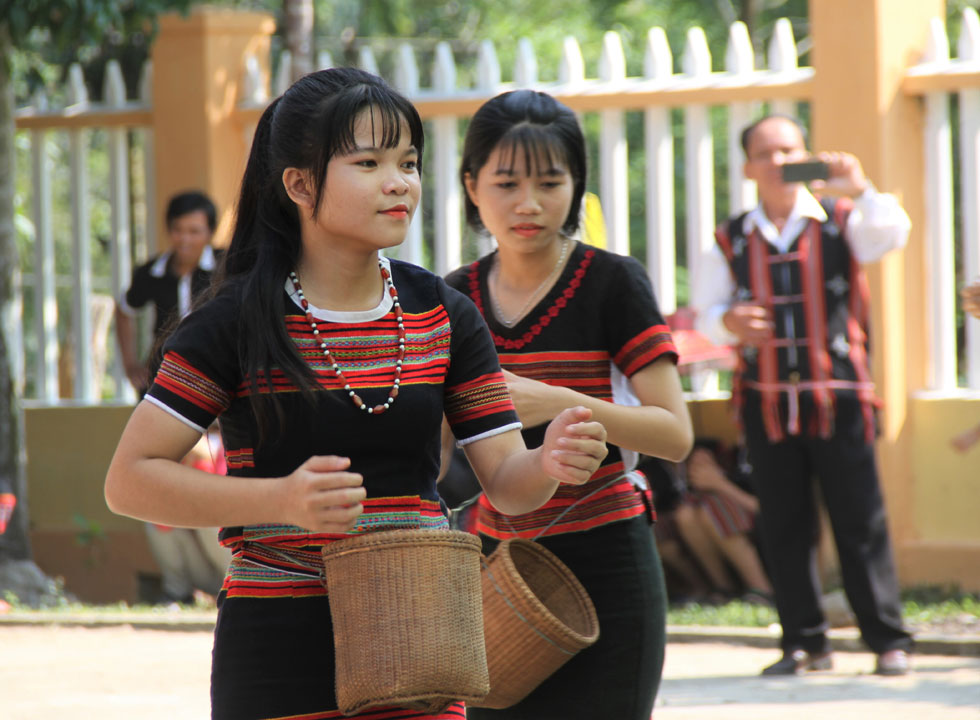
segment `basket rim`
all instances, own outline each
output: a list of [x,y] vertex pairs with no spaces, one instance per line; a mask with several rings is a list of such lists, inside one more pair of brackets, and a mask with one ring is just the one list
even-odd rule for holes
[[479,538],[469,533],[452,529],[436,530],[397,529],[368,532],[323,544],[321,555],[325,561],[344,555],[378,548],[406,546],[414,547],[425,546],[459,546],[463,549],[482,550]]
[[[548,549],[538,543],[522,538],[508,538],[500,543],[492,555],[498,555],[507,572],[506,580],[532,608],[542,623],[556,630],[559,635],[573,642],[587,646],[597,641],[600,631],[598,619],[593,602],[582,584],[566,565]],[[570,627],[555,615],[531,590],[516,567],[510,552],[511,546],[520,546],[533,552],[556,572],[568,583],[573,596],[583,610],[591,630],[587,635]],[[490,569],[489,557],[487,558],[485,572]]]
[[[360,700],[356,702],[347,702],[344,707],[337,707],[345,714],[359,713],[374,708],[393,705],[421,711],[431,715],[442,711],[454,702],[462,702],[468,705],[480,702],[487,697],[490,693],[468,694],[455,694],[451,695],[437,691],[425,693],[413,693],[385,696]],[[427,707],[423,709],[410,706],[409,704],[426,703]],[[432,710],[433,706],[442,710]]]

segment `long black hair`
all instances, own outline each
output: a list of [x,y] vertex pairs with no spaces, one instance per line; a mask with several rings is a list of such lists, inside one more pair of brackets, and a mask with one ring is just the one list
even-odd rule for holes
[[267,436],[273,417],[280,419],[281,408],[271,389],[271,371],[276,367],[311,400],[317,377],[297,352],[283,321],[285,309],[283,283],[300,260],[301,244],[299,209],[286,193],[282,180],[284,169],[292,167],[309,171],[314,185],[314,216],[324,196],[329,160],[356,149],[354,127],[360,112],[370,108],[379,132],[378,147],[391,148],[398,146],[403,122],[411,135],[411,142],[418,152],[419,173],[424,141],[422,123],[414,106],[377,76],[354,68],[332,68],[303,76],[265,109],[258,123],[242,181],[233,234],[218,276],[214,292],[233,291],[240,301],[238,354],[240,365],[251,387],[250,400],[259,425],[260,440]]
[[[586,183],[586,152],[584,135],[573,111],[548,94],[530,90],[516,90],[498,95],[481,106],[470,121],[464,143],[460,173],[460,179],[465,189],[467,175],[474,179],[498,145],[509,154],[511,166],[518,160],[519,150],[526,162],[528,175],[535,172],[537,163],[553,165],[556,160],[566,163],[573,182],[573,192],[570,210],[562,227],[563,233],[572,234],[577,230],[580,219],[580,211]],[[479,231],[485,230],[477,207],[464,191],[466,219],[469,225]]]

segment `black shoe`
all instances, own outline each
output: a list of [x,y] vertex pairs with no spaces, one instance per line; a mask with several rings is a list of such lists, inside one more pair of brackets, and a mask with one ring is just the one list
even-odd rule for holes
[[909,656],[905,650],[899,649],[893,649],[880,654],[877,657],[875,673],[880,675],[893,676],[904,675],[909,672],[910,667]]
[[802,650],[796,650],[785,654],[780,660],[762,670],[761,674],[765,676],[782,675],[798,675],[811,670],[830,670],[833,664],[832,655],[829,651],[817,654],[812,654]]

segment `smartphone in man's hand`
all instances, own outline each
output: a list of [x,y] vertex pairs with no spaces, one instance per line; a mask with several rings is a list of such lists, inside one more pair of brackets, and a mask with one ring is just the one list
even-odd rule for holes
[[784,182],[808,182],[816,180],[827,180],[829,177],[829,164],[822,161],[805,161],[797,163],[788,163],[782,166],[782,176]]

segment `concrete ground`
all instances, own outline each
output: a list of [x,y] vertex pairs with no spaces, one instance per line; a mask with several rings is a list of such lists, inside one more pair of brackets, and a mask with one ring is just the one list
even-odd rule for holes
[[980,658],[920,654],[913,657],[914,672],[902,677],[883,677],[872,674],[875,656],[867,652],[836,652],[834,670],[826,672],[813,672],[801,677],[759,677],[760,669],[778,659],[780,653],[774,649],[717,643],[673,643],[668,645],[664,679],[654,714],[655,720],[767,720],[980,720]]
[[[799,677],[759,678],[758,671],[779,656],[773,646],[756,647],[751,639],[717,633],[696,638],[680,633],[669,643],[663,684],[654,715],[656,720],[763,720],[770,718],[837,720],[980,720],[980,656],[975,651],[965,655],[920,654],[914,657],[915,672],[903,677],[887,678],[871,675],[875,657],[865,652],[837,652],[835,670]],[[0,717],[4,720],[133,720],[203,720],[208,717],[208,677],[212,636],[205,620],[198,623],[159,624],[138,629],[128,624],[83,624],[78,626],[0,623]]]

